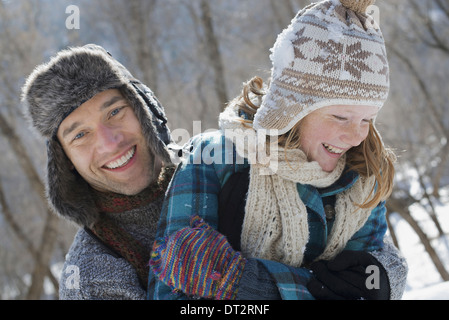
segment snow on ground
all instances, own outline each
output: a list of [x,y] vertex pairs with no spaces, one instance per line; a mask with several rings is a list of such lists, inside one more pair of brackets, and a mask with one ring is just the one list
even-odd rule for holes
[[449,282],[447,281],[416,290],[408,291],[404,292],[403,300],[449,300]]

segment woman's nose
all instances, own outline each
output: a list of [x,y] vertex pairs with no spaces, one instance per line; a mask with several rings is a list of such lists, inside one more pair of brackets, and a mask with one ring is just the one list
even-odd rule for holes
[[349,126],[345,132],[342,137],[342,141],[353,147],[360,145],[366,138],[368,133],[368,129],[361,126],[357,124],[353,124]]

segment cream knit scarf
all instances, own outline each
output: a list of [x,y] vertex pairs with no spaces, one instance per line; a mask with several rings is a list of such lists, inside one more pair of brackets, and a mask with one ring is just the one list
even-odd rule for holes
[[[245,256],[273,260],[297,267],[301,266],[303,259],[305,248],[309,238],[308,219],[306,207],[299,196],[296,184],[301,183],[320,188],[331,186],[341,175],[345,166],[345,156],[340,159],[334,171],[329,173],[322,170],[317,162],[308,162],[306,155],[300,150],[285,150],[278,147],[277,154],[271,153],[269,162],[262,164],[256,161],[250,162],[250,181],[241,238],[242,251]],[[348,240],[366,223],[372,209],[361,209],[355,204],[361,204],[367,199],[374,184],[373,178],[367,179],[360,177],[351,188],[337,195],[335,210],[336,216],[325,250],[317,259],[331,259],[344,249]],[[253,129],[242,125],[241,118],[237,117],[235,107],[231,105],[220,116],[220,128],[225,131],[240,129],[240,133],[244,132],[246,137],[239,137],[248,142],[245,147],[236,149],[240,157],[249,158],[260,141]],[[276,161],[276,170],[272,170],[271,174],[266,174],[266,170]]]

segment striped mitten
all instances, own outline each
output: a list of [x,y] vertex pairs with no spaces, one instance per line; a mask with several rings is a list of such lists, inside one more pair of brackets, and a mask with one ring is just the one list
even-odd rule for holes
[[198,216],[194,216],[191,221],[191,227],[184,228],[163,239],[156,240],[153,247],[153,251],[150,261],[150,266],[157,278],[175,290],[179,290],[190,296],[223,300],[235,299],[238,287],[246,261],[239,252],[234,251],[225,237],[212,228]]

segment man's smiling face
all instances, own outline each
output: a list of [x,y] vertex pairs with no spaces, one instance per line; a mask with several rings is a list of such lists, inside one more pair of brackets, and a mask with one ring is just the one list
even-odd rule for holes
[[159,174],[161,167],[161,161],[150,152],[142,132],[140,123],[128,102],[117,89],[111,89],[98,94],[73,111],[59,126],[57,136],[66,154],[80,175],[94,188],[99,191],[107,191],[129,195],[137,194],[154,181]]

